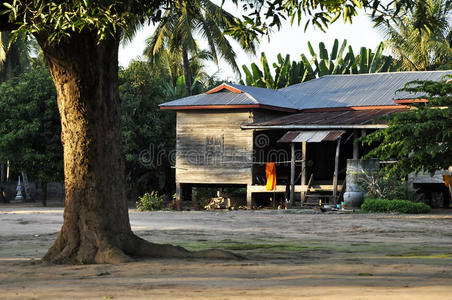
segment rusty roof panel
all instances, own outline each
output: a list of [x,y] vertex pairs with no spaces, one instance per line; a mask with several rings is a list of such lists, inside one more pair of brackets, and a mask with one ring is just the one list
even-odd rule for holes
[[324,141],[335,141],[345,133],[345,131],[330,131],[327,136],[322,140]]
[[296,143],[303,142],[308,142],[312,143],[326,141],[334,141],[338,139],[341,135],[345,133],[345,131],[335,131],[319,130],[314,131],[291,131],[287,132],[284,136],[279,139],[278,142],[286,142],[284,143],[292,142]]
[[277,142],[285,143],[292,142],[300,133],[300,131],[289,131],[281,137]]
[[[311,112],[304,112],[286,116],[275,119],[269,121],[250,124],[252,126],[276,126],[299,125],[362,125],[373,124],[374,120],[384,116],[386,116],[395,112],[400,112],[402,109],[370,109],[368,110],[333,111]],[[382,119],[378,124],[385,124]]]

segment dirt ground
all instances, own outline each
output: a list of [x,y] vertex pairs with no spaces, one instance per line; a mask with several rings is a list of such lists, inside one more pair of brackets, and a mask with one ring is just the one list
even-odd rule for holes
[[142,237],[155,242],[178,244],[193,250],[216,248],[224,249],[246,256],[246,260],[230,261],[190,259],[184,260],[152,259],[117,265],[46,265],[39,260],[55,239],[62,223],[62,208],[41,208],[0,205],[0,299],[256,299],[452,299],[452,212],[445,211],[424,215],[400,215],[320,213],[298,210],[274,211],[188,212],[153,212],[141,213],[130,210],[132,228]]

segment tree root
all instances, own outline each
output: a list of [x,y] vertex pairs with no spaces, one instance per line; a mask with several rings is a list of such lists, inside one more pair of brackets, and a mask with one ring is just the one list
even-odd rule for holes
[[189,258],[212,259],[228,259],[234,260],[245,259],[244,257],[235,254],[231,252],[226,251],[217,249],[210,249],[192,252],[182,247],[168,244],[155,244],[135,236],[137,244],[134,250],[130,255],[138,257],[159,258]]
[[70,245],[69,244],[62,248],[59,239],[43,258],[42,261],[57,264],[115,264],[131,262],[138,258],[170,258],[183,259],[188,258],[209,259],[232,260],[241,260],[246,258],[227,251],[216,249],[211,249],[193,252],[181,247],[168,244],[158,244],[147,241],[131,233],[117,246],[110,243],[103,242],[96,246],[91,245],[85,247]]

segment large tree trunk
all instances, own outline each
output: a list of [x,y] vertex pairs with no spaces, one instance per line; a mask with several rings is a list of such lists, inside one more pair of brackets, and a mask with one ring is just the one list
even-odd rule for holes
[[64,149],[64,167],[66,195],[64,217],[64,223],[56,241],[43,259],[50,262],[63,263],[113,263],[127,261],[130,256],[184,257],[190,253],[184,249],[172,246],[151,244],[139,238],[133,234],[129,223],[128,210],[125,191],[124,164],[121,141],[121,118],[118,88],[118,54],[119,38],[109,38],[99,44],[94,33],[71,34],[71,38],[57,44],[47,42],[45,37],[37,37],[47,59],[50,71],[56,87],[62,127],[62,141]]

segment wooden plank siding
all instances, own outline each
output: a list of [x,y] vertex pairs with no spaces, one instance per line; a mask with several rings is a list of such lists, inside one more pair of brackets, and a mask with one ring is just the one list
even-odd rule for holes
[[240,129],[241,125],[253,122],[253,113],[248,110],[230,110],[214,111],[205,110],[201,111],[177,111],[176,168],[176,181],[180,183],[244,184],[250,184],[251,180],[253,145],[253,131]]

